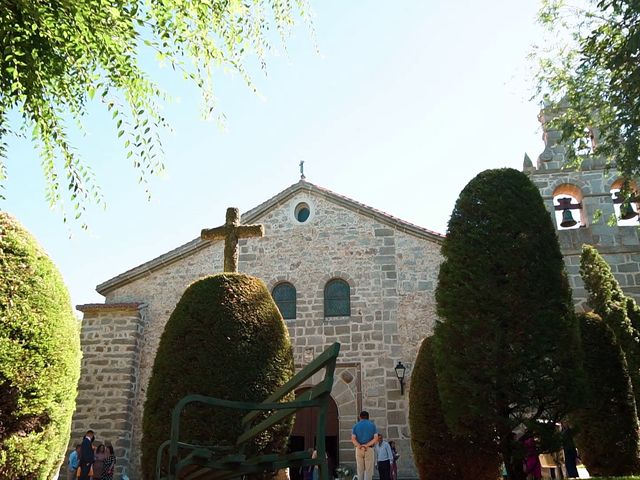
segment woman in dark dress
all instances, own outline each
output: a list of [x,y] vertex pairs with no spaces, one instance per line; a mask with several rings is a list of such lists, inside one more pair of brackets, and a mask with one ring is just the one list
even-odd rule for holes
[[104,461],[107,455],[106,452],[105,445],[101,444],[97,447],[94,457],[94,462],[92,467],[93,469],[93,479],[102,479],[102,473],[104,470]]
[[389,444],[391,448],[393,455],[393,462],[391,465],[391,476],[392,480],[396,480],[398,479],[397,468],[397,460],[398,460],[400,456],[397,451],[396,444],[395,446],[395,441],[390,441]]
[[104,468],[100,480],[113,480],[114,471],[116,460],[116,458],[114,454],[114,450],[112,445],[106,445],[107,453],[106,457],[104,461]]

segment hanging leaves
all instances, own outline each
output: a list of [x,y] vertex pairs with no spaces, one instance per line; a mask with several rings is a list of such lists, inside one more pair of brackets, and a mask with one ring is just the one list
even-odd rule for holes
[[[157,59],[168,63],[201,88],[206,112],[215,111],[211,72],[218,66],[234,70],[254,89],[244,64],[249,54],[255,55],[263,68],[269,47],[270,29],[275,28],[284,40],[297,17],[310,24],[307,0],[79,0],[69,1],[7,0],[0,9],[0,185],[5,181],[6,139],[8,135],[30,129],[40,152],[43,173],[46,179],[46,199],[52,205],[64,206],[69,201],[79,218],[89,202],[103,203],[102,196],[89,167],[69,141],[69,120],[81,126],[81,119],[87,112],[87,103],[95,99],[107,108],[116,124],[117,134],[148,193],[148,177],[163,170],[161,131],[167,125],[159,106],[166,97],[140,66],[139,56],[143,48],[155,50]],[[22,116],[17,123],[10,124],[8,114],[15,109]]]

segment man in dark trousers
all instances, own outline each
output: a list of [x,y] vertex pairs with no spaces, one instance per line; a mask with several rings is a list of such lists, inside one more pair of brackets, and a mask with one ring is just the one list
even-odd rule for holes
[[81,445],[80,458],[80,471],[79,480],[90,480],[90,476],[91,468],[93,464],[95,459],[92,444],[95,438],[93,430],[88,430],[84,438]]
[[394,460],[392,449],[387,441],[383,439],[382,433],[378,432],[378,442],[374,445],[377,461],[378,469],[380,480],[391,480],[391,465],[393,464]]

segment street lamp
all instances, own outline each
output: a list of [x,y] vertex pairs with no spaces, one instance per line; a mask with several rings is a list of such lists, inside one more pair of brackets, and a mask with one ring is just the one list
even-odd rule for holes
[[400,383],[401,393],[401,395],[404,395],[404,380],[405,376],[406,368],[402,363],[403,362],[399,361],[395,367],[395,373]]

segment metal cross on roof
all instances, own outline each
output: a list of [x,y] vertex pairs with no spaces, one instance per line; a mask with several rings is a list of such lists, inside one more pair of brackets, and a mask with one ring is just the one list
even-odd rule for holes
[[301,180],[305,180],[304,169],[304,161],[301,161],[299,165],[300,169],[300,171],[301,177],[300,175]]
[[238,268],[238,238],[262,237],[264,234],[264,229],[263,225],[240,225],[240,218],[239,209],[235,208],[228,208],[226,212],[226,220],[224,225],[210,229],[202,229],[200,237],[204,240],[217,240],[224,239],[225,243],[224,252],[224,272],[237,272]]

